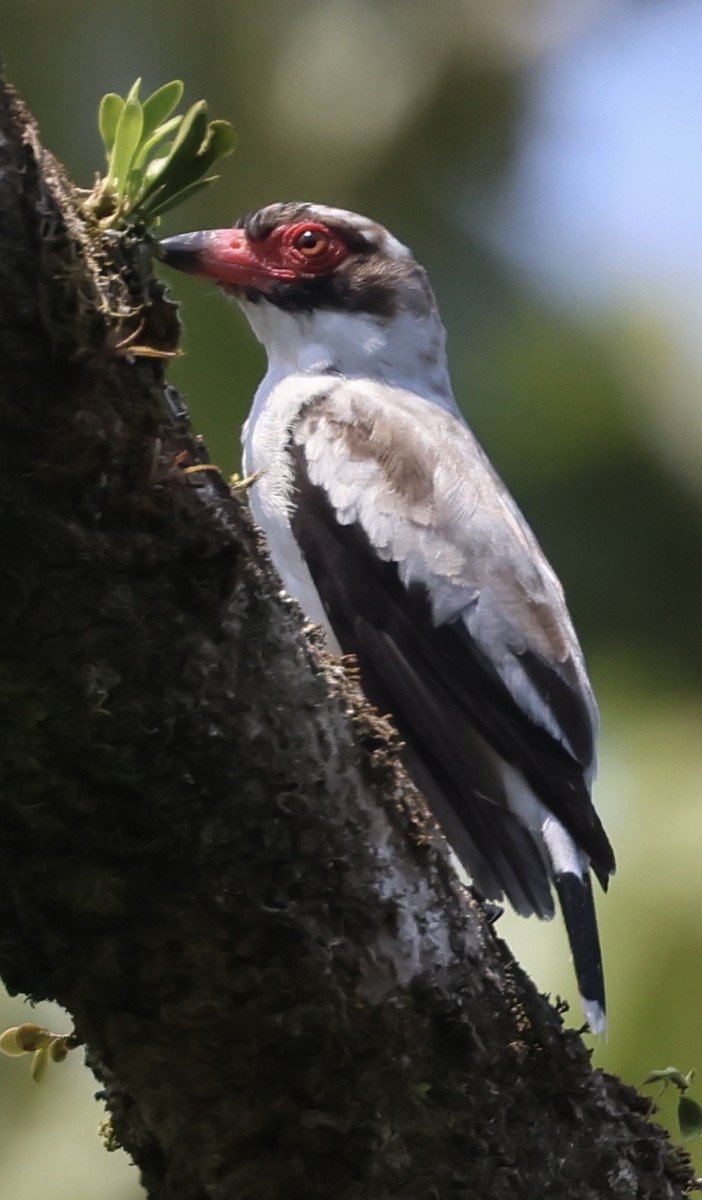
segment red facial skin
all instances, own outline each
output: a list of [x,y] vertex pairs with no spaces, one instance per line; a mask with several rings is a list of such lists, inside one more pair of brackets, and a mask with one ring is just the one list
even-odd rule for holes
[[242,229],[214,230],[199,235],[202,239],[193,273],[212,279],[224,288],[271,290],[277,283],[308,279],[330,271],[348,256],[348,248],[339,235],[320,222],[305,221],[276,228],[262,240],[252,241]]

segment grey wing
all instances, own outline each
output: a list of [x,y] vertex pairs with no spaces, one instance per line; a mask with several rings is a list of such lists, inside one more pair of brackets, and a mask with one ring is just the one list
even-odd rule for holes
[[565,855],[585,854],[604,883],[614,866],[611,848],[590,800],[597,712],[579,647],[558,582],[529,529],[466,426],[448,413],[412,394],[362,381],[341,382],[309,406],[291,431],[290,451],[299,499],[292,518],[293,530],[341,649],[358,657],[365,690],[380,708],[393,714],[407,745],[406,760],[452,843],[482,889],[492,895],[506,894],[520,911],[552,912],[548,866],[543,842],[544,814],[552,814],[567,833]]

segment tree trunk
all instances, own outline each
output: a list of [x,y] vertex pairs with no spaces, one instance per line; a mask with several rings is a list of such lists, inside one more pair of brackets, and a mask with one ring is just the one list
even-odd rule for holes
[[324,655],[281,590],[242,505],[211,468],[164,378],[164,359],[143,352],[173,350],[179,332],[176,312],[150,274],[148,245],[86,226],[71,186],[41,146],[32,121],[8,90],[0,109],[0,422],[3,587],[0,627],[0,703],[3,719],[0,861],[0,970],[10,990],[57,1000],[69,1010],[110,1109],[115,1137],[134,1158],[151,1200],[348,1200],[352,1198],[669,1198],[686,1196],[693,1181],[687,1158],[645,1119],[648,1103],[619,1081],[591,1069],[587,1050],[533,988],[452,874],[423,805],[397,764],[392,730],[363,703],[350,668]]

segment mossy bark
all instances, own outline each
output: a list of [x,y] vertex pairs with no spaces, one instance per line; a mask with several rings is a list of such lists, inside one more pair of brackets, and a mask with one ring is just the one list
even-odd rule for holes
[[397,765],[392,732],[362,701],[351,670],[321,653],[281,591],[242,504],[212,469],[190,470],[208,461],[164,379],[164,364],[178,337],[177,314],[150,273],[148,243],[105,236],[81,218],[73,188],[40,145],[36,128],[8,89],[0,102],[0,550],[3,566],[0,630],[0,971],[10,990],[56,999],[70,1011],[111,1113],[115,1136],[134,1157],[151,1200],[297,1200],[364,1198],[678,1198],[693,1183],[687,1160],[645,1116],[647,1102],[616,1080],[593,1070],[581,1041],[534,990],[452,875],[419,800]]

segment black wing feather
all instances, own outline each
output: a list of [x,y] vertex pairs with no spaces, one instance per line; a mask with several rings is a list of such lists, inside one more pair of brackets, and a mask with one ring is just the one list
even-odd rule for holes
[[598,875],[605,879],[614,865],[611,848],[589,798],[582,767],[555,738],[527,717],[461,620],[434,626],[428,592],[422,584],[403,585],[395,563],[378,558],[360,524],[340,525],[324,488],[311,483],[303,447],[290,443],[298,501],[291,518],[292,528],[342,651],[357,656],[365,693],[381,711],[390,713],[407,744],[406,765],[429,800],[454,847],[484,891],[504,891],[518,911],[549,915],[553,911],[547,868],[531,834],[506,806],[497,766],[497,756],[515,765],[589,856]]

